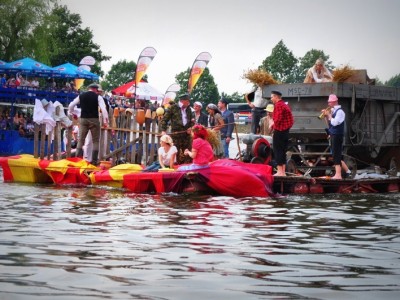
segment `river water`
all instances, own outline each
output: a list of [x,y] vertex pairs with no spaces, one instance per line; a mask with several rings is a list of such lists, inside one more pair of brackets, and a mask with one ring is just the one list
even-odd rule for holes
[[0,299],[231,299],[400,299],[400,194],[371,194],[300,196],[292,195],[281,198],[249,198],[241,199],[193,195],[142,195],[115,189],[68,187],[4,183],[0,172]]

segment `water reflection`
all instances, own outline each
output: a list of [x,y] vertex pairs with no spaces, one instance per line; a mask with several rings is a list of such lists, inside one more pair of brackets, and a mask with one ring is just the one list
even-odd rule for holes
[[11,299],[189,299],[383,299],[397,299],[400,293],[400,247],[399,194],[355,195],[298,196],[276,199],[218,197],[179,195],[140,195],[114,189],[42,186],[0,183],[1,224],[0,231],[0,299]]

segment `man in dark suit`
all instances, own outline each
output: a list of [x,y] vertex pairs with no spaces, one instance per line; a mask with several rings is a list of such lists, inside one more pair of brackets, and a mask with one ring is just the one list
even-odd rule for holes
[[101,110],[104,124],[106,127],[108,123],[108,113],[103,98],[99,94],[98,90],[101,89],[100,85],[93,83],[88,86],[89,90],[81,94],[72,101],[69,105],[69,113],[74,115],[74,108],[79,104],[81,108],[79,135],[78,144],[76,150],[76,157],[83,157],[83,147],[85,143],[85,139],[89,131],[91,132],[93,144],[92,159],[91,163],[94,165],[98,165],[99,144],[101,124],[99,118],[99,106]]
[[190,97],[188,94],[180,95],[178,104],[173,104],[165,113],[160,123],[161,134],[164,135],[165,134],[169,125],[171,127],[171,131],[170,136],[172,137],[174,144],[177,148],[178,151],[177,156],[177,163],[180,164],[187,163],[191,163],[191,158],[184,155],[184,149],[191,149],[192,138],[191,137],[191,127],[194,126],[194,115],[190,107]]

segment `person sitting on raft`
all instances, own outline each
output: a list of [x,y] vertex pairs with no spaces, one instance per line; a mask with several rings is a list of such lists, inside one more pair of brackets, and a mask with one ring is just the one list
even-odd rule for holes
[[160,146],[158,150],[158,161],[153,162],[153,163],[144,169],[144,171],[156,171],[160,169],[161,168],[168,168],[173,169],[176,162],[177,149],[176,146],[174,146],[172,138],[168,135],[163,135],[160,139]]
[[213,161],[214,155],[212,147],[210,143],[206,140],[208,133],[206,128],[202,125],[196,125],[192,127],[192,135],[193,139],[192,146],[192,150],[186,149],[184,150],[184,154],[192,158],[193,159],[193,163],[189,165],[180,166],[177,171],[187,171],[201,169],[209,167],[209,162]]

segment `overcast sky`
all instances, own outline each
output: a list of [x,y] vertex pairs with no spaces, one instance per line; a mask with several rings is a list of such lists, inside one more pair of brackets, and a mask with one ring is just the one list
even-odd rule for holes
[[104,55],[111,56],[111,60],[102,64],[103,71],[108,72],[112,65],[123,59],[136,62],[141,51],[149,45],[157,49],[157,54],[147,71],[150,84],[163,92],[175,81],[175,75],[189,68],[198,54],[203,51],[209,52],[213,57],[208,65],[220,92],[231,94],[235,92],[244,93],[251,89],[252,84],[241,78],[245,70],[257,68],[271,52],[273,48],[281,39],[296,57],[302,57],[308,50],[315,49],[322,50],[327,54],[334,65],[338,66],[347,64],[356,69],[366,69],[370,78],[378,77],[383,82],[400,73],[400,0],[212,0],[193,1],[188,0],[59,0],[62,5],[66,5],[71,13],[80,14],[84,27],[90,27],[94,35],[93,41],[99,45]]

